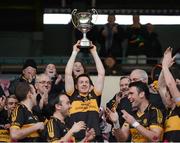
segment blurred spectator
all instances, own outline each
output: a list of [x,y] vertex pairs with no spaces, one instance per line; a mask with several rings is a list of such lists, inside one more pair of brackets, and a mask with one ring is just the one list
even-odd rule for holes
[[108,23],[104,25],[104,26],[100,31],[100,42],[101,46],[99,55],[103,57],[111,56],[118,57],[122,57],[122,47],[121,45],[124,38],[124,30],[121,26],[116,23],[115,24],[116,19],[115,15],[108,15],[108,20],[107,18]]
[[56,94],[52,95],[49,94],[51,89],[51,79],[45,74],[41,74],[36,77],[36,79],[35,86],[37,94],[36,100],[37,102],[36,106],[33,107],[33,112],[37,117],[38,115],[39,120],[44,122],[44,121],[52,115],[51,108],[49,108],[49,104],[48,103],[53,99]]
[[147,23],[146,26],[147,32],[148,32],[147,36],[145,40],[145,46],[146,54],[148,58],[150,58],[152,59],[148,60],[148,63],[151,64],[157,64],[158,62],[157,60],[151,58],[159,58],[162,57],[162,47],[158,39],[158,35],[155,31],[154,33],[154,27],[151,23]]
[[140,22],[140,20],[139,15],[133,15],[133,24],[127,27],[126,31],[126,35],[128,40],[128,46],[126,51],[126,55],[128,58],[128,63],[135,64],[136,64],[136,59],[138,64],[145,64],[146,62],[146,51],[144,46],[145,42],[145,38],[147,34],[147,30],[146,29]]
[[105,72],[106,75],[120,75],[121,73],[120,67],[117,63],[115,58],[111,56],[110,56],[106,58],[105,58],[104,62]]
[[63,75],[58,74],[56,68],[57,67],[53,64],[48,64],[45,69],[45,74],[52,80],[51,83],[51,89],[50,93],[54,94],[62,92],[66,91],[65,90],[64,80],[62,76]]
[[[18,102],[18,101],[15,95],[10,95],[10,96],[6,98],[4,97],[5,98],[1,97],[0,96],[1,100],[0,98],[1,101],[0,102],[2,106],[2,102],[4,102],[2,107],[3,107],[1,111],[0,112],[0,142],[9,142],[10,140],[10,135],[9,131],[10,125],[10,116],[15,107]],[[3,100],[1,99],[3,98]]]
[[[117,111],[117,112],[119,116],[120,117],[122,116],[122,114],[121,110],[125,110],[129,113],[131,113],[132,110],[131,103],[128,98],[129,91],[129,87],[130,81],[129,77],[125,76],[122,76],[120,79],[119,84],[119,88],[120,86],[119,92],[117,92],[114,96],[106,105],[109,109],[113,111]],[[115,142],[117,141],[113,135],[112,134],[111,132],[109,140],[111,142]],[[125,120],[122,118],[119,118],[119,124],[122,125],[123,125],[123,124]]]
[[81,74],[87,73],[86,69],[82,61],[78,60],[76,60],[73,65],[73,71],[72,72],[74,80],[76,78]]
[[34,85],[35,83],[35,79],[37,70],[37,66],[35,61],[32,59],[27,59],[24,64],[22,70],[22,74],[16,79],[10,82],[9,91],[10,94],[14,94],[15,92],[16,85],[20,82],[26,82]]
[[[0,80],[0,88],[2,87],[3,91],[5,96],[9,96],[9,90],[8,90],[10,85],[10,81],[8,80],[2,79],[4,80]],[[0,94],[2,92],[1,89],[0,90]]]
[[100,124],[101,134],[102,132],[102,137],[104,142],[108,142],[109,140],[110,135],[112,127],[113,126],[106,121],[105,109],[101,106],[99,109]]

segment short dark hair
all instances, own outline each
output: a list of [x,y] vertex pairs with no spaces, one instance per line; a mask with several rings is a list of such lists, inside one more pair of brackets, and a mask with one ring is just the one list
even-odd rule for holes
[[149,99],[149,93],[150,95],[149,89],[147,83],[145,83],[141,81],[137,81],[135,82],[131,82],[129,85],[129,87],[136,87],[138,92],[138,93],[143,92],[145,93],[145,96],[148,101]]
[[93,84],[89,76],[90,75],[83,73],[85,74],[81,74],[75,79],[75,83],[76,85],[80,77],[87,77],[88,78],[91,85],[93,85]]
[[127,76],[121,76],[120,78],[120,82],[122,79],[129,79],[130,82],[130,78]]
[[61,96],[66,95],[67,97],[67,94],[63,92],[60,93],[55,96],[55,98],[50,101],[50,106],[52,110],[52,113],[56,112],[55,111],[55,105],[57,104],[61,104],[62,103],[60,99]]
[[30,85],[26,82],[18,82],[15,88],[15,94],[19,102],[24,100],[28,97],[27,96],[28,93],[31,89]]

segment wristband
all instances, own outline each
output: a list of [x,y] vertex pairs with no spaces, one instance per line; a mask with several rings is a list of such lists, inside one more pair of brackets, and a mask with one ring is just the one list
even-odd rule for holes
[[119,121],[117,121],[117,122],[113,124],[115,130],[116,129],[120,128],[120,126]]
[[140,125],[140,123],[136,121],[130,125],[133,127],[136,128]]

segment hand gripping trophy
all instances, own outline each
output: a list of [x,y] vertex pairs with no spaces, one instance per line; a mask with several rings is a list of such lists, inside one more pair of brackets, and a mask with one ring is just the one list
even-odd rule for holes
[[83,37],[80,41],[80,43],[81,47],[79,48],[90,48],[91,43],[90,42],[87,38],[86,35],[87,32],[90,31],[93,25],[92,21],[93,22],[96,22],[98,13],[97,12],[95,9],[92,9],[87,12],[77,12],[77,9],[74,9],[71,14],[72,16],[72,22],[75,28],[76,28],[83,33]]

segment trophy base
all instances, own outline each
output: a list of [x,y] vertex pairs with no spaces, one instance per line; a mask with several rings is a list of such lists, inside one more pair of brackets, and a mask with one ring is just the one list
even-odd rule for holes
[[87,41],[82,40],[80,41],[80,45],[81,47],[79,48],[84,49],[90,48],[91,43],[89,42],[91,41],[85,40]]

